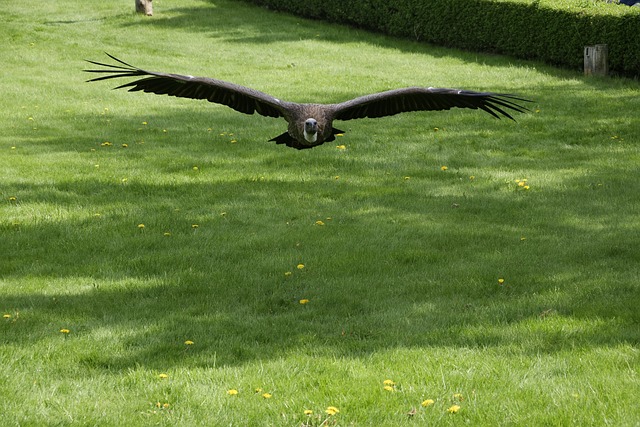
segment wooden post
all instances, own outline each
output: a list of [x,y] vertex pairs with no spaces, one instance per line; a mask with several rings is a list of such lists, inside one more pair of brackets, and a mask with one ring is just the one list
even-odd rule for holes
[[584,50],[584,75],[593,75],[606,76],[608,73],[608,46],[605,44],[598,44],[594,46],[586,46]]
[[143,13],[148,16],[152,16],[153,14],[152,0],[135,0],[135,4],[136,10],[139,13]]

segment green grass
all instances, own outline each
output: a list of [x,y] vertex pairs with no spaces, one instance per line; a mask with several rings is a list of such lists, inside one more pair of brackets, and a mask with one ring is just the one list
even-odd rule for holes
[[[0,311],[8,316],[0,321],[0,411],[3,425],[321,425],[455,425],[638,425],[640,231],[638,81],[587,78],[535,63],[438,48],[274,13],[233,1],[156,1],[154,18],[136,16],[131,1],[99,2],[83,9],[69,0],[7,4],[0,13],[3,63],[0,104]],[[144,68],[220,78],[251,86],[288,100],[334,102],[367,93],[413,84],[515,93],[535,100],[530,114],[519,115],[517,124],[472,111],[408,114],[381,119],[335,123],[348,132],[335,143],[300,152],[265,142],[285,130],[285,121],[244,115],[207,103],[112,90],[109,82],[86,84],[83,59],[104,60],[103,50]],[[386,378],[395,381],[394,392],[382,389]],[[340,408],[334,417],[325,416],[327,406]],[[461,407],[456,415],[446,412],[454,403]]]

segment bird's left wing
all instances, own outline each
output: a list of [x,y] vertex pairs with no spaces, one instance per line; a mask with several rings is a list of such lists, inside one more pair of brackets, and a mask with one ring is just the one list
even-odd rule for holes
[[448,110],[455,107],[461,108],[480,109],[497,118],[501,115],[513,120],[508,110],[519,112],[526,112],[526,108],[516,103],[516,101],[525,102],[531,101],[513,95],[453,89],[437,88],[409,87],[363,96],[341,103],[332,105],[335,120],[348,120],[368,117],[373,118],[393,115],[404,112],[434,110]]
[[145,77],[117,87],[115,89],[130,87],[129,91],[139,91],[185,98],[198,99],[204,99],[214,103],[222,104],[242,113],[249,114],[256,112],[261,115],[271,117],[283,117],[284,105],[287,104],[270,95],[253,89],[216,79],[148,71],[140,69],[124,62],[107,53],[109,57],[122,65],[107,64],[93,61],[86,61],[92,64],[108,68],[104,69],[91,69],[83,71],[92,73],[107,74],[88,80],[89,82],[124,77]]

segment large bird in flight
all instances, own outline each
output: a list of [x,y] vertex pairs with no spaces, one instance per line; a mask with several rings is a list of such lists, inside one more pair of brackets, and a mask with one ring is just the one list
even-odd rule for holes
[[194,99],[204,99],[214,103],[222,104],[242,113],[249,114],[257,113],[264,116],[277,118],[282,116],[288,123],[288,131],[270,140],[298,149],[311,148],[336,139],[335,135],[345,132],[333,127],[333,120],[348,120],[368,117],[375,118],[394,115],[403,112],[433,110],[448,110],[454,107],[482,110],[497,118],[501,115],[513,120],[508,111],[525,112],[526,108],[516,102],[531,102],[514,95],[454,89],[425,87],[410,87],[361,96],[347,101],[335,104],[304,104],[284,101],[257,90],[228,82],[211,78],[147,71],[133,66],[107,53],[110,58],[117,61],[119,65],[108,64],[92,61],[86,62],[106,68],[83,70],[92,73],[106,74],[87,81],[95,81],[126,77],[143,77],[115,88],[130,88],[129,91],[138,91]]

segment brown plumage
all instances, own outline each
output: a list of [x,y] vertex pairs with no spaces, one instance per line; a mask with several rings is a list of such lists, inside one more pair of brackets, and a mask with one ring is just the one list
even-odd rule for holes
[[303,104],[283,101],[265,93],[253,89],[216,79],[147,71],[135,67],[107,54],[111,58],[122,65],[114,65],[91,61],[86,61],[108,69],[83,70],[87,72],[107,74],[87,81],[96,81],[115,78],[144,76],[142,78],[122,85],[115,88],[130,88],[129,91],[139,91],[193,99],[203,99],[216,103],[225,105],[237,111],[247,114],[257,113],[264,116],[277,118],[282,116],[288,123],[288,131],[270,140],[298,149],[310,148],[335,139],[335,135],[344,132],[333,127],[333,120],[348,120],[368,117],[373,118],[393,115],[404,112],[430,110],[448,110],[454,107],[482,110],[497,118],[501,115],[513,120],[513,118],[507,111],[525,112],[526,108],[515,102],[530,102],[514,95],[441,88],[408,87],[362,96],[337,104]]

